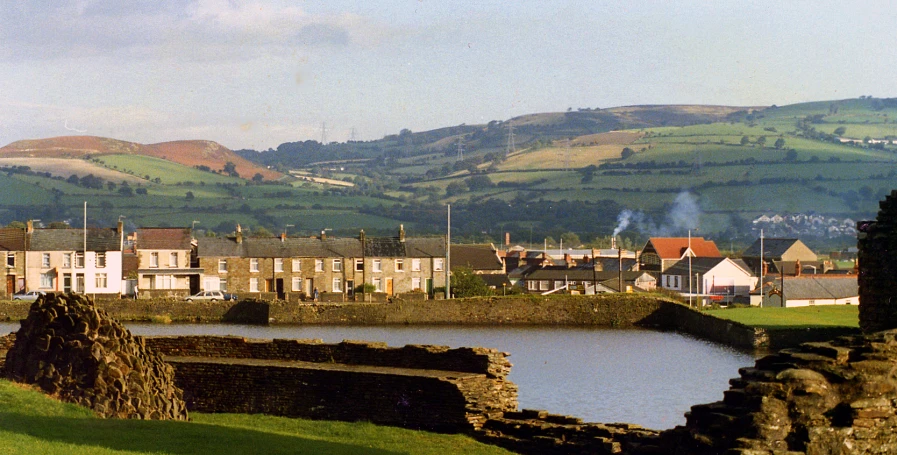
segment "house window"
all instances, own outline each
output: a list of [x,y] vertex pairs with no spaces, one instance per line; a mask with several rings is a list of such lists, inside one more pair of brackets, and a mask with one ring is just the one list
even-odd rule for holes
[[173,289],[174,280],[172,275],[156,275],[155,280],[155,285],[154,289]]
[[539,283],[539,290],[544,291],[550,290],[549,289],[549,285],[551,283],[547,280],[540,280]]
[[380,259],[374,259],[372,265],[373,272],[378,273],[378,272],[382,272],[382,260]]
[[176,252],[171,252],[169,256],[169,262],[168,267],[170,268],[174,268],[178,267],[178,253]]
[[403,272],[404,270],[404,260],[402,259],[395,259],[395,271],[398,272]]
[[444,267],[444,258],[434,258],[434,271],[443,271]]
[[422,271],[421,270],[421,259],[417,258],[415,258],[411,260],[411,271],[416,272]]
[[76,252],[75,255],[75,267],[78,268],[84,268],[85,266],[85,256],[84,252]]
[[364,263],[363,259],[355,259],[355,268],[354,268],[356,272],[360,272],[364,271]]
[[101,289],[105,289],[107,286],[107,274],[105,273],[97,273],[95,277],[95,280],[96,288]]
[[219,259],[218,262],[218,272],[221,273],[226,273],[227,271],[227,263],[226,259]]
[[332,271],[335,272],[341,272],[342,270],[342,259],[333,259],[332,264]]
[[333,292],[342,292],[341,282],[341,278],[333,278],[333,283],[332,281],[333,286],[332,288]]
[[274,271],[277,272],[284,272],[284,263],[283,258],[274,258]]
[[373,278],[372,282],[374,287],[375,292],[382,292],[382,282],[381,278]]
[[42,253],[42,255],[41,264],[42,268],[49,268],[50,266],[50,253]]
[[421,278],[417,277],[413,277],[412,280],[412,290],[420,290],[421,288]]
[[301,259],[297,258],[292,258],[291,263],[291,269],[293,273],[301,272]]
[[249,281],[249,292],[259,292],[259,279],[257,278],[250,278]]
[[72,266],[72,253],[63,253],[63,268],[71,268]]
[[40,275],[40,287],[44,289],[50,289],[54,288],[53,282],[56,275],[52,272],[47,272],[49,273],[44,273]]
[[106,266],[106,252],[97,252],[96,255],[96,259],[97,267],[100,268],[105,268]]
[[671,289],[679,289],[681,285],[681,277],[677,275],[663,275],[664,283],[664,287]]
[[6,261],[7,267],[15,267],[15,253],[11,252],[7,253]]
[[556,280],[554,282],[554,289],[561,289],[564,285],[564,281]]
[[259,272],[259,259],[257,258],[250,258],[250,272]]
[[157,252],[152,252],[150,255],[150,268],[158,268],[159,266],[159,253]]
[[315,259],[315,272],[323,272],[324,270],[324,263],[323,259]]
[[292,291],[294,292],[298,292],[302,290],[302,278],[297,276],[293,276],[292,279]]
[[227,279],[225,278],[219,278],[219,290],[223,292],[226,292],[227,290]]
[[538,282],[535,280],[528,280],[527,283],[527,289],[533,291],[539,290],[538,289]]

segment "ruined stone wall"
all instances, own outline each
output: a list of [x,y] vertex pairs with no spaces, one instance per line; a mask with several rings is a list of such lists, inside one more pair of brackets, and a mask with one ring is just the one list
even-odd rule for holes
[[857,223],[858,237],[858,254],[859,274],[858,279],[860,299],[859,316],[861,329],[866,333],[882,330],[897,328],[897,304],[894,300],[894,286],[897,281],[897,189],[880,202],[880,210],[875,221],[861,221]]

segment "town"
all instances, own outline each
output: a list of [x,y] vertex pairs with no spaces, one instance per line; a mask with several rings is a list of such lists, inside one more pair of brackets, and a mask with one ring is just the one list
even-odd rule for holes
[[673,295],[697,309],[735,304],[766,307],[858,304],[856,249],[850,249],[821,258],[797,238],[760,238],[737,257],[724,257],[715,243],[702,237],[651,237],[640,250],[628,251],[614,244],[605,249],[566,248],[530,250],[506,240],[504,245],[447,244],[444,236],[417,237],[408,235],[400,224],[394,237],[368,237],[362,229],[356,238],[332,237],[325,231],[313,237],[246,235],[238,224],[231,236],[195,236],[192,228],[148,227],[126,233],[121,222],[114,228],[36,228],[31,220],[22,228],[0,228],[0,249],[6,257],[6,280],[0,281],[0,293],[8,299],[33,299],[45,292],[83,293],[98,299],[134,298],[195,300],[254,299],[296,302],[385,302],[397,297],[408,299],[444,299],[447,287],[453,297],[520,294],[583,294],[661,292]]

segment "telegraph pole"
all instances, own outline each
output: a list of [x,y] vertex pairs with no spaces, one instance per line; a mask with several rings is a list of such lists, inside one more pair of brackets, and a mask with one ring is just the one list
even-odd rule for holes
[[326,145],[327,141],[327,135],[326,122],[322,122],[321,133],[321,143],[322,145]]
[[450,273],[450,255],[451,233],[451,209],[450,204],[447,204],[447,224],[446,247],[446,263],[444,268],[445,276],[445,286],[446,294],[445,298],[450,300],[451,296]]

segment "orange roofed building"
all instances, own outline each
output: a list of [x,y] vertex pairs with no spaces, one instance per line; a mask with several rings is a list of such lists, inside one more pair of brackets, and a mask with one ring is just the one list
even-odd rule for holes
[[700,237],[659,237],[657,238],[650,238],[641,251],[639,257],[639,267],[641,271],[658,272],[663,272],[680,260],[689,257],[722,257],[714,242]]

